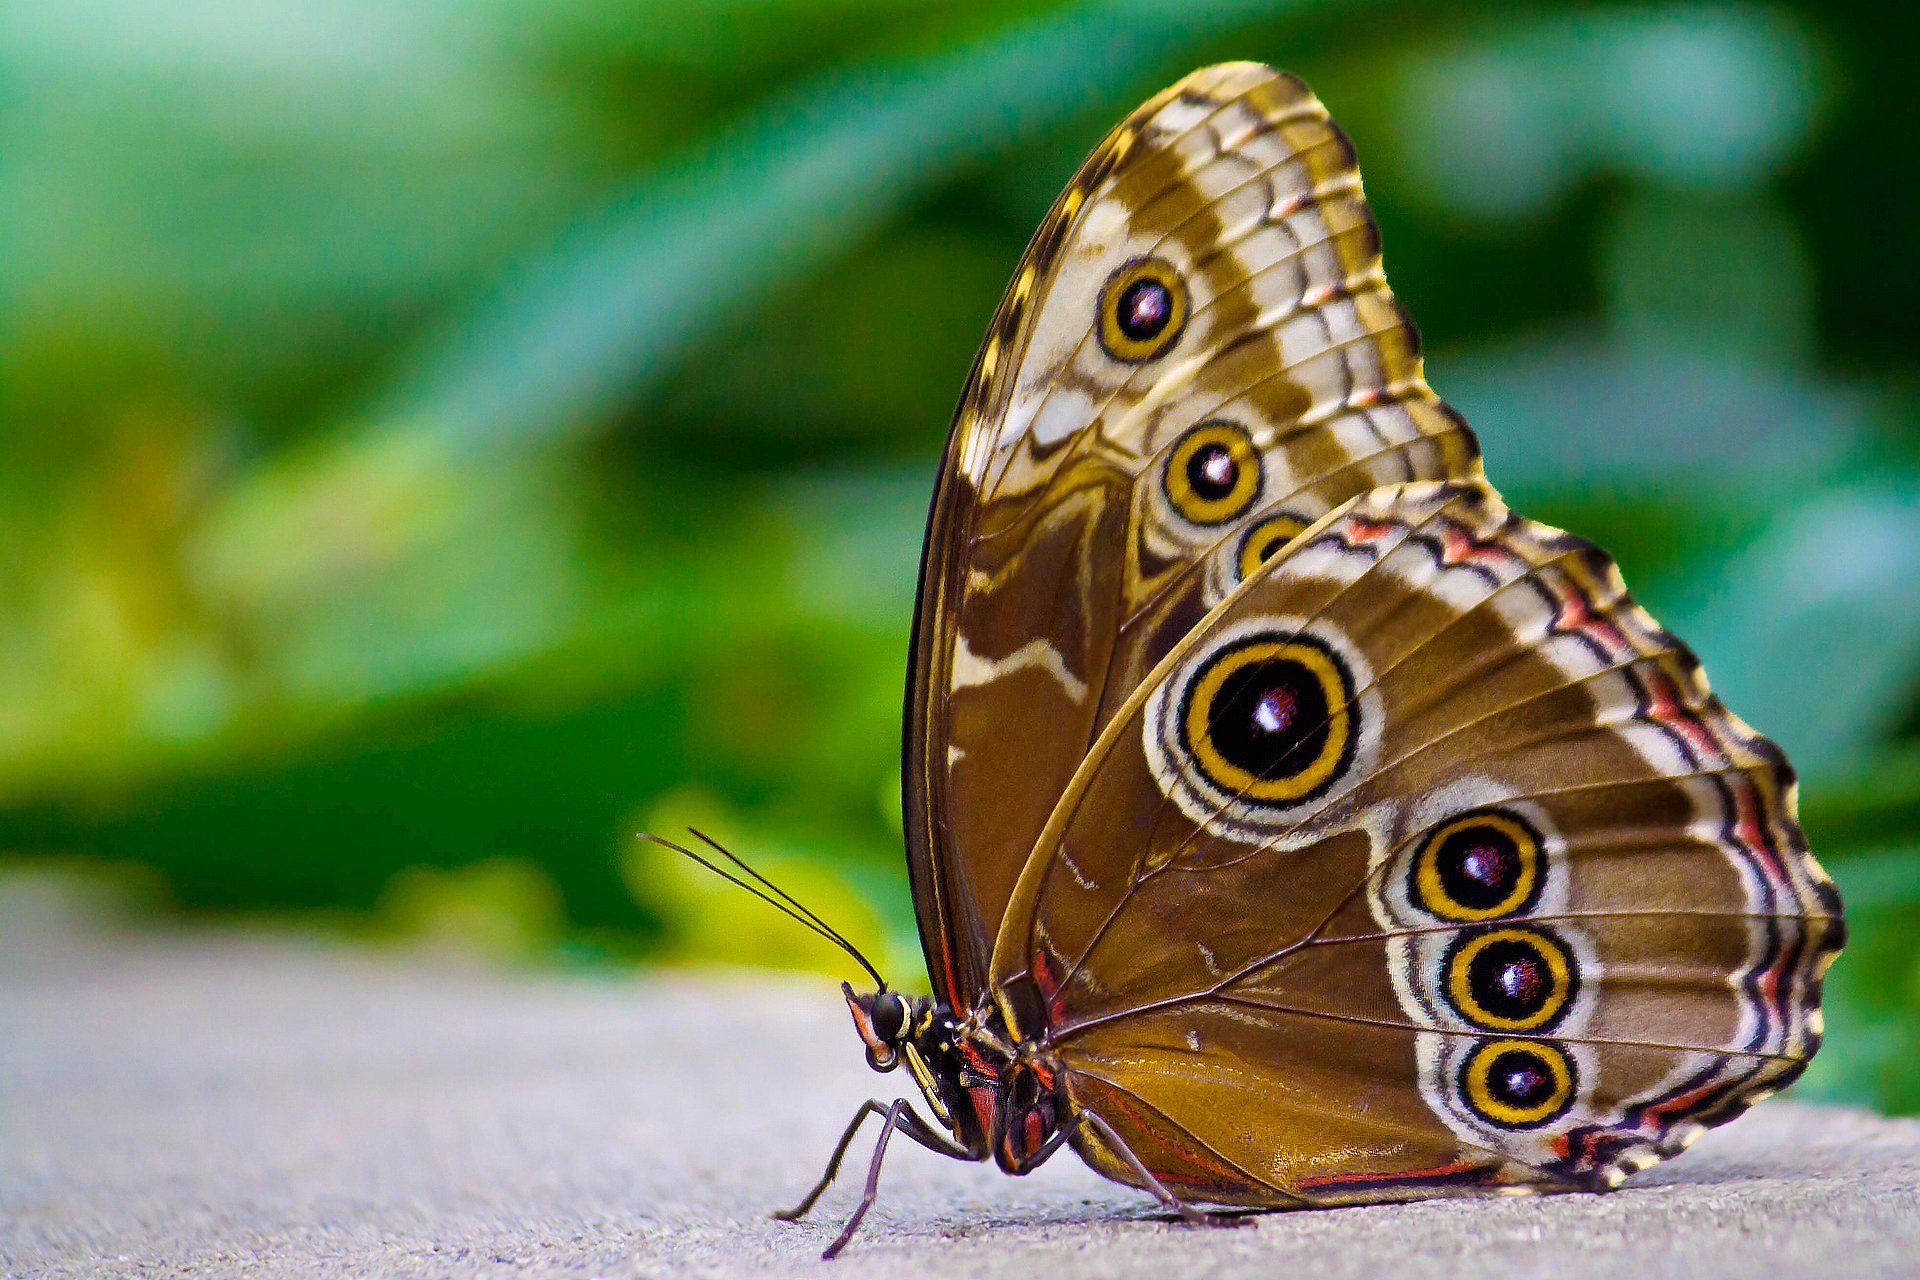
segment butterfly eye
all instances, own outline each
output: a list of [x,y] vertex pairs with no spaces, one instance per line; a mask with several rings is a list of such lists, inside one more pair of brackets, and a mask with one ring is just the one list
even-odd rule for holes
[[872,1016],[872,1026],[876,1038],[884,1043],[892,1043],[898,1039],[906,1020],[906,1008],[904,1000],[894,992],[883,992],[874,1001]]
[[1513,1032],[1543,1030],[1562,1015],[1577,988],[1577,977],[1570,953],[1560,940],[1544,930],[1507,928],[1465,935],[1449,948],[1443,963],[1446,991],[1455,1010],[1473,1024],[1493,1030]]
[[1424,911],[1447,921],[1480,922],[1520,912],[1533,903],[1541,883],[1541,840],[1531,826],[1514,814],[1499,810],[1486,810],[1458,816],[1434,829],[1422,839],[1412,859],[1409,888],[1412,901]]
[[1189,305],[1185,287],[1177,271],[1162,258],[1140,258],[1126,263],[1109,277],[1100,294],[1098,331],[1103,348],[1114,358],[1127,363],[1142,363],[1161,355],[1177,341],[1187,321]]
[[1572,1062],[1558,1046],[1545,1042],[1518,1040],[1494,1040],[1477,1045],[1461,1066],[1458,1091],[1465,1104],[1479,1117],[1501,1129],[1534,1129],[1560,1117],[1571,1105],[1575,1092],[1575,1072]]
[[1215,787],[1256,804],[1289,804],[1321,794],[1341,776],[1354,755],[1353,684],[1345,665],[1324,644],[1305,636],[1280,638],[1256,636],[1221,649],[1199,670],[1186,696],[1180,719],[1186,749]]
[[1242,515],[1258,496],[1262,480],[1260,457],[1247,431],[1230,422],[1217,421],[1199,425],[1180,438],[1169,454],[1163,482],[1169,500],[1182,517],[1195,524],[1208,525],[1224,523]]
[[1278,514],[1269,517],[1252,526],[1242,540],[1238,556],[1238,577],[1243,581],[1254,574],[1258,568],[1308,527],[1308,522],[1289,515]]

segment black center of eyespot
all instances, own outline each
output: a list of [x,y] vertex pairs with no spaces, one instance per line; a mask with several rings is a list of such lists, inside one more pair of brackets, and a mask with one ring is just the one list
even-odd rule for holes
[[1189,485],[1197,496],[1207,501],[1219,501],[1233,494],[1239,479],[1239,465],[1230,449],[1224,444],[1209,443],[1194,451],[1187,461],[1186,476]]
[[1552,981],[1546,959],[1535,944],[1517,939],[1500,938],[1479,949],[1469,963],[1467,976],[1468,986],[1479,1006],[1499,1018],[1516,1021],[1524,1020],[1538,1013],[1552,996]]
[[1125,287],[1117,300],[1116,325],[1128,339],[1138,342],[1149,341],[1161,333],[1172,318],[1174,307],[1172,295],[1165,285],[1150,277],[1133,281]]
[[1522,1050],[1510,1050],[1499,1054],[1489,1066],[1487,1076],[1488,1091],[1495,1100],[1512,1107],[1529,1108],[1544,1102],[1555,1089],[1555,1079],[1536,1053]]
[[1444,839],[1435,856],[1435,866],[1443,888],[1451,900],[1473,910],[1488,910],[1502,903],[1513,893],[1521,868],[1521,855],[1511,835],[1491,827],[1467,827],[1452,833]]
[[1281,657],[1247,664],[1228,674],[1207,713],[1210,742],[1226,761],[1260,778],[1277,778],[1296,773],[1318,758],[1326,746],[1331,729],[1326,692],[1320,680],[1300,662]]

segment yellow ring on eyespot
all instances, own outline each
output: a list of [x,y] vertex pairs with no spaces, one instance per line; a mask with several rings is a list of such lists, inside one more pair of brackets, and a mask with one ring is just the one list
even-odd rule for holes
[[[1445,978],[1451,1004],[1467,1020],[1483,1028],[1500,1031],[1521,1032],[1535,1030],[1553,1021],[1566,1006],[1573,989],[1572,959],[1558,940],[1541,931],[1517,928],[1501,928],[1477,934],[1449,953]],[[1500,942],[1520,943],[1532,949],[1548,968],[1549,993],[1538,1010],[1519,1018],[1505,1017],[1485,1008],[1471,990],[1470,973],[1472,962],[1489,947]]]
[[[1182,728],[1185,741],[1203,772],[1216,786],[1240,798],[1264,804],[1286,804],[1309,796],[1331,781],[1347,756],[1353,729],[1348,676],[1325,649],[1298,639],[1259,640],[1223,650],[1205,667],[1185,699]],[[1295,661],[1319,684],[1328,711],[1326,740],[1320,750],[1296,772],[1270,779],[1251,772],[1223,757],[1210,738],[1209,723],[1212,706],[1229,677],[1251,665],[1267,661]]]
[[1252,526],[1242,541],[1238,558],[1238,579],[1243,581],[1254,574],[1262,564],[1309,527],[1308,522],[1286,514],[1278,514],[1269,517]]
[[[1190,308],[1188,293],[1179,272],[1167,260],[1149,257],[1130,260],[1112,273],[1102,287],[1098,299],[1098,335],[1101,344],[1108,354],[1125,363],[1143,363],[1159,356],[1172,347],[1184,331]],[[1120,326],[1119,306],[1129,287],[1148,279],[1166,289],[1169,301],[1169,314],[1164,324],[1153,334],[1144,338],[1132,337]]]
[[[1460,1077],[1464,1100],[1473,1112],[1502,1128],[1523,1128],[1536,1126],[1556,1118],[1571,1103],[1575,1085],[1573,1069],[1564,1051],[1556,1045],[1538,1041],[1505,1039],[1484,1042],[1473,1048],[1461,1070]],[[1540,1102],[1527,1106],[1517,1106],[1495,1097],[1492,1090],[1491,1072],[1496,1061],[1506,1053],[1521,1053],[1544,1070],[1554,1084],[1550,1093]]]
[[[1195,524],[1212,525],[1227,522],[1243,514],[1259,494],[1262,472],[1259,455],[1248,432],[1237,425],[1223,420],[1201,424],[1181,437],[1170,452],[1164,473],[1164,487],[1171,504],[1182,517]],[[1232,483],[1227,493],[1213,499],[1195,490],[1188,470],[1197,454],[1210,447],[1225,449],[1234,469]]]
[[[1420,900],[1416,904],[1441,919],[1465,923],[1485,922],[1514,912],[1531,898],[1539,877],[1540,851],[1538,840],[1530,829],[1505,814],[1483,811],[1461,816],[1428,835],[1415,854],[1415,882]],[[1446,889],[1438,866],[1438,855],[1449,836],[1477,827],[1490,827],[1512,840],[1519,859],[1519,871],[1513,889],[1495,905],[1477,909],[1453,899]]]

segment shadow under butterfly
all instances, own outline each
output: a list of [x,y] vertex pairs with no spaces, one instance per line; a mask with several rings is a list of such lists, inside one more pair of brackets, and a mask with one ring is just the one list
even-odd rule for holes
[[849,942],[715,844],[745,878],[672,844],[840,944],[869,971],[875,991],[843,990],[870,1067],[908,1070],[924,1103],[868,1101],[850,1122],[819,1182],[785,1219],[811,1210],[869,1115],[884,1117],[860,1205],[824,1256],[844,1247],[875,1198],[883,1156],[895,1131],[938,1153],[1025,1174],[1068,1144],[1098,1173],[1149,1192],[1190,1223],[1238,1223],[1198,1206],[1281,1207],[1612,1187],[1793,1080],[1819,1046],[1821,978],[1845,939],[1840,900],[1795,822],[1795,779],[1781,753],[1713,698],[1694,655],[1631,601],[1611,559],[1589,543],[1513,515],[1485,479],[1473,433],[1423,380],[1418,333],[1389,290],[1350,143],[1301,81],[1256,64],[1200,70],[1134,111],[1089,157],[1035,235],[984,342],[957,412],[929,516],[906,702],[904,805],[913,893],[934,996],[895,993]]

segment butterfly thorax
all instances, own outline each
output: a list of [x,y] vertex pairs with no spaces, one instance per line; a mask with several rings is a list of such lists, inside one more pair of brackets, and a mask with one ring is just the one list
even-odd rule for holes
[[933,1115],[975,1159],[993,1158],[1002,1170],[1016,1175],[1031,1171],[1058,1147],[1057,1133],[1070,1112],[1057,1068],[1035,1043],[1013,1043],[998,1012],[990,1006],[964,1018],[929,997],[905,997],[891,991],[865,995],[844,987],[846,999],[865,1047],[869,1066],[883,1073],[905,1065],[923,1094]]

